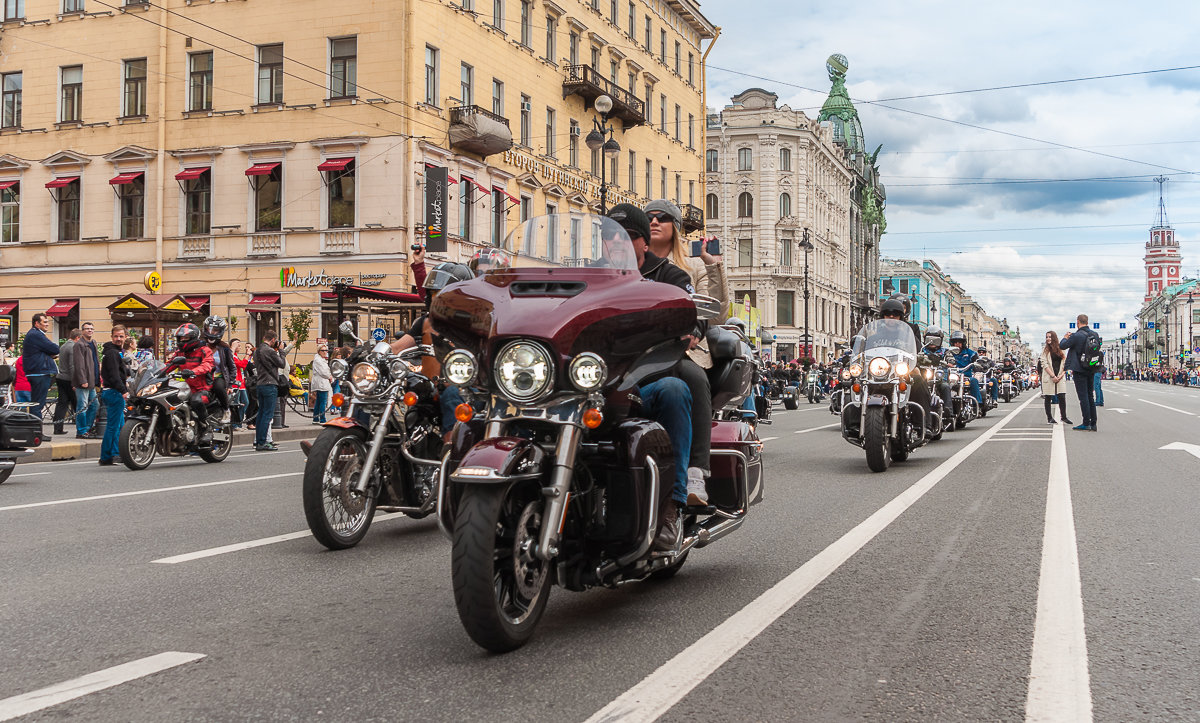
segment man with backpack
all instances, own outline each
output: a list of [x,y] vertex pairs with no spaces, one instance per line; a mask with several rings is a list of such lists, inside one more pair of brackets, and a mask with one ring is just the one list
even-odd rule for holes
[[1087,314],[1080,314],[1077,318],[1077,330],[1064,335],[1060,343],[1060,348],[1067,352],[1066,369],[1071,372],[1080,402],[1082,417],[1082,423],[1072,429],[1083,431],[1097,431],[1097,410],[1095,398],[1095,374],[1103,367],[1102,338],[1089,327]]

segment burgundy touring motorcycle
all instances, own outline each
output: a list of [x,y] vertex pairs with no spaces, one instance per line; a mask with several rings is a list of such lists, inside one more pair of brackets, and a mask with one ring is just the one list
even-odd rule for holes
[[[471,639],[488,650],[502,652],[520,647],[533,635],[553,584],[575,591],[676,574],[693,548],[704,547],[738,528],[762,494],[761,443],[750,426],[740,421],[713,420],[709,506],[682,509],[682,538],[673,551],[652,552],[661,508],[670,495],[675,474],[671,441],[663,427],[641,415],[637,386],[667,371],[681,359],[687,346],[680,339],[694,328],[698,316],[715,319],[720,312],[711,298],[689,296],[675,286],[641,279],[626,231],[604,216],[564,215],[541,216],[523,223],[505,242],[515,264],[446,288],[431,305],[435,328],[453,347],[443,347],[443,373],[468,400],[455,411],[459,421],[439,473],[438,522],[452,540],[452,575],[457,611]],[[714,413],[741,402],[750,389],[752,360],[746,340],[732,328],[712,327],[706,335],[715,361],[710,371]]]

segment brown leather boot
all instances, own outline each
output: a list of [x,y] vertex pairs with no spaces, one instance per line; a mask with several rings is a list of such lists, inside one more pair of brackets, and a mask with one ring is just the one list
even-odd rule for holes
[[653,550],[667,552],[677,549],[680,536],[679,511],[677,503],[672,499],[668,499],[660,510],[660,523],[659,532],[654,541]]

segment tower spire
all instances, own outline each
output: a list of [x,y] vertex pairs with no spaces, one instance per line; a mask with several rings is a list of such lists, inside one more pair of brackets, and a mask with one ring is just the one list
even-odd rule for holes
[[1167,227],[1169,224],[1166,213],[1163,189],[1164,184],[1170,179],[1164,176],[1158,176],[1153,179],[1160,187],[1160,193],[1158,209],[1157,227]]

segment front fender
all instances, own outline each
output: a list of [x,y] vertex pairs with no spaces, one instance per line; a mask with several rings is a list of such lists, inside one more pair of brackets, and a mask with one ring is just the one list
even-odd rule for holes
[[884,395],[870,395],[866,402],[866,407],[887,406],[890,404],[890,399]]
[[347,429],[351,429],[360,428],[365,430],[368,429],[366,424],[357,419],[349,417],[339,417],[327,421],[322,425],[326,427],[333,427]]
[[540,475],[544,453],[538,446],[529,440],[518,437],[499,437],[484,440],[476,444],[466,453],[449,478],[452,482],[463,484],[502,484],[517,479],[536,477]]

